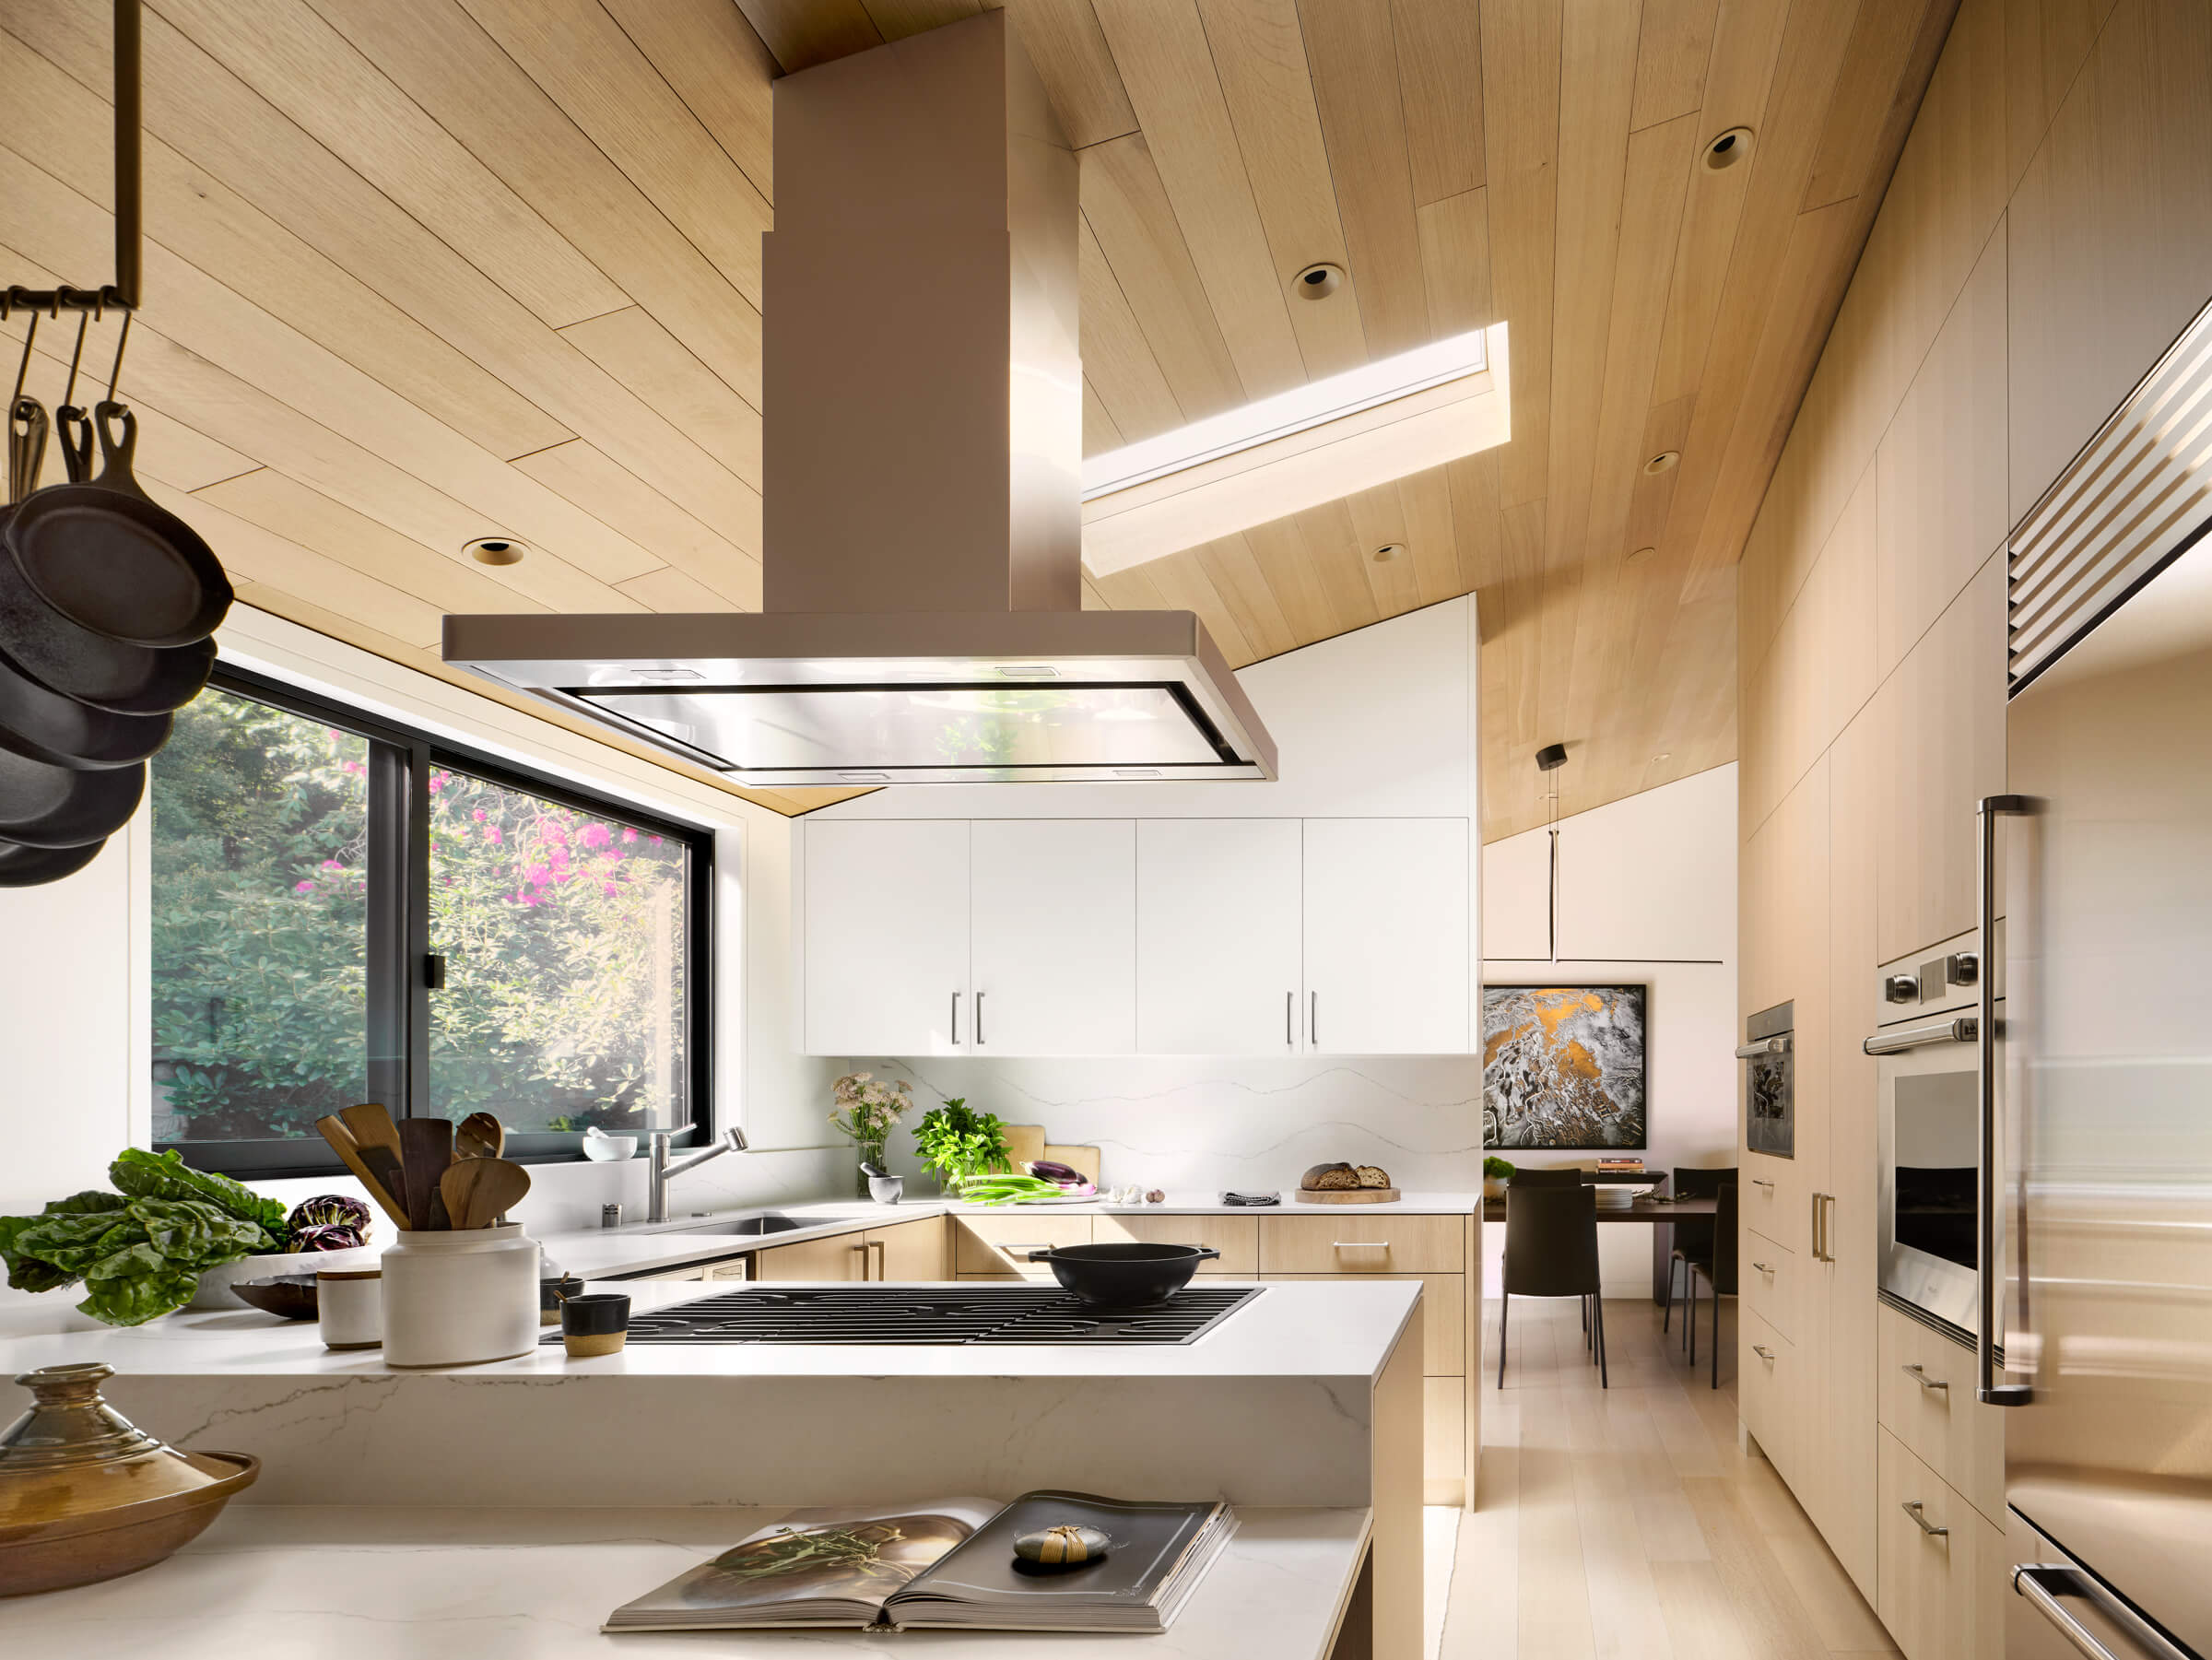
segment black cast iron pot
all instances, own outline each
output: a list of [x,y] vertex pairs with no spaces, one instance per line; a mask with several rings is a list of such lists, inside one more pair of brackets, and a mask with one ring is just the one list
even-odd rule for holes
[[1219,1252],[1209,1247],[1139,1242],[1114,1242],[1074,1245],[1029,1252],[1028,1261],[1048,1263],[1061,1286],[1087,1302],[1107,1307],[1130,1308],[1162,1302],[1185,1286],[1204,1260],[1219,1258]]

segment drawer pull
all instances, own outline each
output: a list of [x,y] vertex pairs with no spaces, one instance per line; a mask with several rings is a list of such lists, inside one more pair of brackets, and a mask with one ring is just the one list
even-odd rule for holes
[[1751,1266],[1757,1270],[1762,1273],[1771,1275],[1776,1272],[1773,1266],[1765,1263],[1754,1261]]
[[1332,1249],[1374,1249],[1388,1250],[1392,1247],[1388,1242],[1332,1242]]
[[1005,1254],[1041,1252],[1050,1252],[1057,1248],[1053,1243],[1033,1242],[999,1242],[994,1244],[994,1249]]
[[1911,1501],[1900,1503],[1900,1509],[1911,1517],[1925,1536],[1933,1537],[1947,1537],[1949,1532],[1948,1527],[1934,1525],[1926,1520],[1924,1513],[1924,1501]]
[[1760,1345],[1752,1345],[1754,1352],[1766,1361],[1772,1362],[1775,1358],[1772,1351]]
[[1752,1184],[1772,1189],[1775,1185],[1772,1181],[1759,1178],[1752,1178]]
[[1900,1371],[1910,1377],[1925,1391],[1942,1391],[1947,1393],[1948,1385],[1947,1381],[1933,1379],[1926,1375],[1922,1365],[1916,1363],[1900,1366]]

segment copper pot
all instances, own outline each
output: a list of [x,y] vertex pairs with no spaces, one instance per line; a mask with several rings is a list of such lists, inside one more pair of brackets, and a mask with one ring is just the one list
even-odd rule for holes
[[254,1481],[259,1460],[242,1454],[180,1452],[138,1430],[103,1400],[99,1385],[113,1373],[106,1364],[92,1362],[42,1368],[16,1377],[34,1395],[32,1407],[0,1434],[0,1596],[52,1590],[118,1577],[164,1560],[204,1530],[233,1495]]

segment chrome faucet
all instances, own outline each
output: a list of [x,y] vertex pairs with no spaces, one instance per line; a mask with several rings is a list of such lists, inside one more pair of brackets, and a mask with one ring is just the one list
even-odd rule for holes
[[660,1223],[667,1221],[667,1186],[670,1179],[718,1158],[725,1152],[748,1150],[748,1143],[741,1129],[733,1125],[715,1140],[691,1155],[673,1162],[669,1159],[672,1133],[664,1130],[651,1133],[648,1169],[648,1223]]

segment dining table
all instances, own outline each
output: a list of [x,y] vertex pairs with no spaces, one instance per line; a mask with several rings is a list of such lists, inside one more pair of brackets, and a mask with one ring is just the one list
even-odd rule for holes
[[[1638,1195],[1628,1207],[1597,1206],[1595,1215],[1598,1224],[1638,1223],[1653,1226],[1653,1300],[1657,1305],[1666,1302],[1674,1222],[1685,1217],[1716,1217],[1719,1204],[1717,1197],[1669,1198],[1656,1192]],[[1485,1198],[1483,1211],[1486,1221],[1504,1222],[1511,1198]],[[1630,1178],[1637,1182],[1664,1183],[1664,1175]]]

